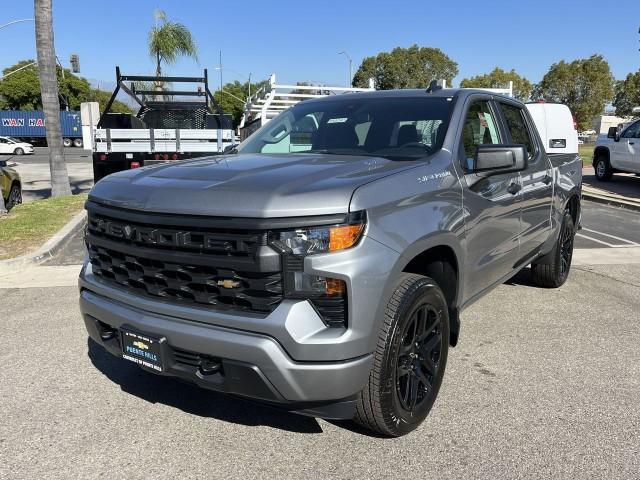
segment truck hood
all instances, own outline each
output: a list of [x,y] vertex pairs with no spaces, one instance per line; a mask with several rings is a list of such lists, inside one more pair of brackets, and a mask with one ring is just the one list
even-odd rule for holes
[[230,216],[262,218],[347,213],[352,193],[357,187],[396,172],[417,166],[416,161],[394,161],[378,157],[317,154],[238,154],[203,158],[187,162],[171,163],[124,171],[106,177],[95,185],[90,194],[90,199],[105,204],[124,208],[153,212],[216,216]]

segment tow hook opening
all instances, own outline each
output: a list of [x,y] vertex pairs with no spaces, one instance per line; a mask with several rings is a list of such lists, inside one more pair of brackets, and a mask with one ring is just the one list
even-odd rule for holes
[[218,373],[222,373],[222,364],[221,360],[216,358],[210,357],[201,356],[201,360],[199,368],[199,372],[204,376],[208,375],[212,375]]
[[116,337],[117,330],[103,322],[98,321],[99,332],[101,340],[108,341]]

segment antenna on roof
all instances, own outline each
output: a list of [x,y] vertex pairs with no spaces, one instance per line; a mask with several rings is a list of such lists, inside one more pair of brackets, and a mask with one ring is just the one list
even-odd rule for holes
[[433,93],[443,88],[442,84],[444,81],[442,83],[438,81],[436,80],[432,80],[429,85],[429,86],[426,91],[426,93]]

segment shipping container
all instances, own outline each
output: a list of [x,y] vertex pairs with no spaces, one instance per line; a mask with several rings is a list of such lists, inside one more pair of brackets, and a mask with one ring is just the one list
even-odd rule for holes
[[[45,120],[43,111],[7,110],[0,110],[0,136],[10,136],[16,138],[35,144],[43,144],[46,140]],[[72,111],[61,111],[60,115],[61,127],[64,145],[68,147],[73,146],[82,147],[82,132],[80,112]]]

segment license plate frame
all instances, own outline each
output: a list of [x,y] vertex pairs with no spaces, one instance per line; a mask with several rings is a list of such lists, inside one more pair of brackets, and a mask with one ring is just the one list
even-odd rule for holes
[[120,329],[120,334],[122,358],[138,365],[156,372],[160,373],[165,371],[165,357],[163,345],[166,341],[165,337],[160,338],[140,332],[127,329]]

